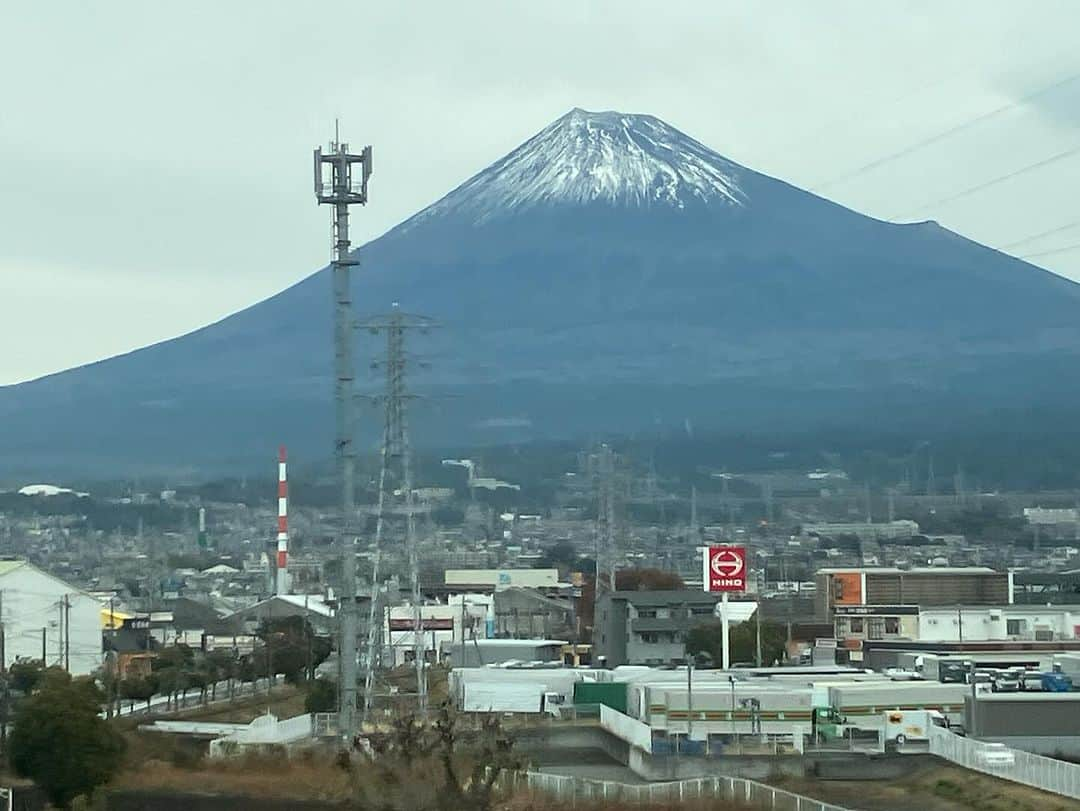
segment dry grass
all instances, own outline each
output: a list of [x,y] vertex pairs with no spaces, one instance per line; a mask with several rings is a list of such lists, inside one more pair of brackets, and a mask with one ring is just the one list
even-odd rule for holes
[[320,757],[280,757],[264,756],[202,761],[188,765],[179,765],[173,761],[148,758],[121,773],[110,787],[116,789],[231,795],[254,797],[338,801],[349,799],[353,792],[350,775],[346,771],[334,765],[332,756],[328,754]]

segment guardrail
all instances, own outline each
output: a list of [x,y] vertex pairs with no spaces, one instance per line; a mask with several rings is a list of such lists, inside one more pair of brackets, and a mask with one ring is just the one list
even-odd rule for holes
[[1080,799],[1080,765],[1009,748],[999,744],[986,743],[959,736],[947,730],[934,727],[930,731],[930,752],[963,767],[1060,795]]
[[677,802],[709,798],[724,799],[774,811],[851,811],[845,808],[747,779],[723,776],[637,785],[536,772],[510,773],[507,788],[529,790],[551,795],[572,805],[580,801],[616,801],[628,803]]

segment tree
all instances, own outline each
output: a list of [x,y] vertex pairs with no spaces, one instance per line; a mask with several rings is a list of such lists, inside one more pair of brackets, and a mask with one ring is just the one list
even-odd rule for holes
[[10,741],[11,763],[18,775],[34,780],[46,793],[54,805],[65,809],[77,795],[87,794],[107,782],[118,770],[125,745],[123,737],[98,714],[104,697],[89,678],[72,679],[65,674],[49,674],[36,693],[24,700],[16,714]]
[[[302,616],[292,616],[263,621],[257,634],[265,643],[253,652],[248,661],[252,673],[258,676],[264,675],[269,676],[279,673],[284,674],[287,681],[294,684],[302,682],[311,676],[315,668],[329,656],[332,648],[330,640],[316,635],[310,624]],[[269,672],[272,666],[273,673]]]
[[682,590],[685,586],[680,576],[676,573],[654,568],[638,568],[616,570],[616,589],[621,590],[644,590],[648,591],[661,590]]
[[389,811],[491,811],[495,784],[504,772],[521,768],[521,760],[513,753],[513,738],[502,729],[498,715],[492,714],[481,719],[479,729],[462,727],[459,717],[447,701],[439,707],[433,724],[420,723],[413,715],[399,716],[392,721],[390,732],[384,736],[372,736],[370,743],[375,756],[363,779],[354,780],[356,805],[363,808],[376,808]]
[[[691,629],[686,636],[686,650],[689,655],[700,653],[708,654],[718,667],[722,662],[722,623],[718,620],[710,620]],[[754,662],[756,655],[756,623],[752,620],[729,625],[729,637],[731,662]],[[786,629],[778,623],[763,622],[761,626],[762,648],[762,666],[768,666],[777,661],[783,662],[786,658]]]
[[159,687],[157,679],[151,674],[146,677],[123,679],[119,681],[117,687],[120,697],[135,701],[145,701],[149,712],[151,699],[157,694]]
[[312,713],[333,712],[337,711],[337,683],[329,679],[319,678],[309,682],[305,699],[305,712]]
[[230,700],[234,695],[234,681],[239,676],[240,664],[234,650],[230,648],[219,648],[212,651],[206,656],[216,671],[218,679],[224,678],[227,682]]
[[8,670],[10,678],[10,687],[24,694],[29,694],[36,689],[44,674],[44,669],[41,660],[24,660],[14,662]]
[[538,568],[557,568],[562,572],[572,570],[580,563],[576,547],[570,541],[559,541],[545,551],[536,564]]

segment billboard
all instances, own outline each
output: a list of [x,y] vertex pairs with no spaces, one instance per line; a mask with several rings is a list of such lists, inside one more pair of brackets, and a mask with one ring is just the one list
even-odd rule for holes
[[727,592],[744,592],[746,588],[747,571],[746,560],[746,548],[741,546],[711,546],[706,548],[704,555],[703,587],[705,591],[722,593]]
[[832,601],[834,605],[858,605],[863,604],[862,573],[858,572],[836,572],[831,575]]

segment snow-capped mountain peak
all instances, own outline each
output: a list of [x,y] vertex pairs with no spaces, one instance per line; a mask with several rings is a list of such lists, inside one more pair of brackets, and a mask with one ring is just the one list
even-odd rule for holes
[[582,205],[597,201],[628,207],[660,206],[678,208],[704,203],[738,206],[746,202],[737,180],[742,168],[653,116],[610,111],[592,112],[574,108],[487,169],[479,173],[420,214],[419,219],[436,214],[460,213],[480,223],[517,210],[546,205]]

